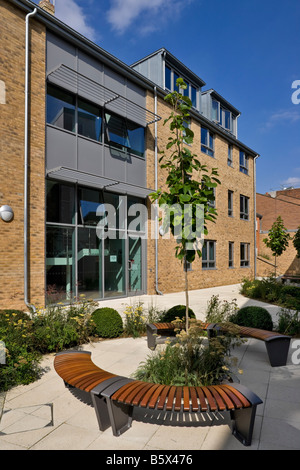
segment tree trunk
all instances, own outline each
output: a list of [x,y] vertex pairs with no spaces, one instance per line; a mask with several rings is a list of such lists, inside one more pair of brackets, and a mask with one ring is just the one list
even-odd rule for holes
[[185,270],[185,289],[186,307],[186,313],[185,318],[186,322],[186,332],[188,331],[189,325],[189,304],[188,285],[188,276],[187,265],[186,256],[184,259],[185,267],[184,272]]

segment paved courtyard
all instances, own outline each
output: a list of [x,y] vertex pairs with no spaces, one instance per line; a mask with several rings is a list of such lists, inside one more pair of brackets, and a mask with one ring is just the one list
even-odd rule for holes
[[[146,450],[150,451],[211,450],[300,450],[300,366],[292,363],[293,344],[296,340],[292,341],[287,365],[283,367],[270,367],[264,343],[250,338],[246,343],[234,350],[232,354],[238,358],[238,367],[243,370],[243,374],[238,376],[240,383],[252,389],[264,402],[258,406],[252,443],[251,447],[245,447],[231,434],[229,413],[223,414],[206,414],[205,416],[182,423],[177,422],[174,416],[162,416],[156,413],[145,413],[138,409],[134,411],[132,427],[119,437],[114,437],[110,428],[103,432],[99,431],[94,409],[74,397],[64,386],[63,382],[53,368],[54,353],[43,357],[44,374],[38,381],[29,385],[16,387],[6,394],[0,428],[0,450],[124,450],[131,451]],[[151,353],[147,347],[146,337],[136,338],[121,338],[83,345],[83,349],[91,351],[93,361],[100,367],[116,374],[130,376],[142,361]],[[278,307],[249,300],[240,295],[238,284],[224,287],[205,289],[190,292],[190,305],[199,319],[203,319],[208,301],[213,294],[229,301],[236,298],[239,307],[251,304],[262,305],[268,309],[276,323]],[[184,293],[159,296],[142,296],[135,299],[143,302],[145,307],[154,305],[158,308],[163,308],[177,304],[184,304]],[[107,305],[117,308],[122,312],[128,299],[104,301],[100,305]]]

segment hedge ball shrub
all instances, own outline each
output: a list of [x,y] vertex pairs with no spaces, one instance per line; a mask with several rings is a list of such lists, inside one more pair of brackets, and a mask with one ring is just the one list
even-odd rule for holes
[[[177,319],[175,318],[177,317],[183,320],[185,319],[186,310],[186,306],[184,305],[177,305],[170,308],[170,309],[166,311],[163,317],[162,322],[171,322]],[[189,318],[196,318],[195,314],[191,308],[188,309],[189,314]]]
[[118,312],[112,308],[104,307],[96,310],[92,313],[91,318],[93,326],[94,334],[100,337],[107,338],[112,338],[120,336],[123,331],[123,323],[122,318]]
[[235,314],[230,318],[230,321],[240,326],[252,327],[255,328],[272,331],[273,327],[273,323],[272,318],[269,312],[265,308],[257,306],[250,306],[242,308]]

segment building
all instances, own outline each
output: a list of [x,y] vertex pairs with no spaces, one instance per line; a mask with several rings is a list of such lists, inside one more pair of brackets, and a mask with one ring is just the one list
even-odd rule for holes
[[[222,184],[216,190],[215,203],[219,213],[217,223],[210,225],[202,257],[189,266],[190,289],[235,283],[255,274],[255,163],[257,153],[237,139],[239,111],[214,90],[202,90],[206,83],[163,47],[129,67],[57,19],[52,4],[47,0],[42,0],[38,6],[28,0],[3,0],[0,7],[1,56],[0,97],[1,105],[0,202],[2,211],[7,205],[13,210],[13,219],[8,222],[0,219],[0,308],[27,308],[56,299],[68,301],[74,296],[85,295],[98,300],[114,297],[180,291],[184,289],[184,270],[174,255],[174,241],[158,236],[158,219],[152,220],[146,226],[129,225],[135,220],[131,208],[150,209],[149,195],[154,189],[163,187],[166,176],[157,163],[158,153],[167,143],[168,129],[162,125],[170,110],[163,97],[175,86],[177,76],[181,76],[188,84],[187,92],[193,103],[190,125],[195,134],[193,150],[209,168],[217,166]],[[98,228],[99,215],[111,206],[117,216],[113,230],[99,235]]]
[[277,257],[277,265],[276,274],[289,277],[300,277],[300,260],[296,255],[296,251],[292,242],[292,239],[300,226],[300,188],[291,188],[283,190],[274,191],[264,194],[256,194],[258,218],[257,235],[258,252],[257,257],[257,276],[269,276],[275,273],[275,260],[270,249],[264,244],[263,239],[268,237],[268,233],[278,216],[282,218],[284,225],[291,238],[287,248],[280,257]]

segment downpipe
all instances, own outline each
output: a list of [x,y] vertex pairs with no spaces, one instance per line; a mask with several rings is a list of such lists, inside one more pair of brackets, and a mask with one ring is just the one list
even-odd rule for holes
[[28,302],[28,297],[28,131],[29,133],[28,124],[28,119],[29,111],[28,113],[29,93],[29,21],[30,17],[35,15],[37,11],[36,7],[32,12],[27,14],[25,20],[25,117],[24,140],[24,301],[27,307],[36,313],[36,308]]
[[[159,290],[158,283],[158,205],[156,201],[155,206],[155,289],[157,294],[159,295],[163,295],[163,293]],[[158,177],[158,168],[157,161],[158,157],[157,150],[157,122],[156,120],[154,124],[155,128],[155,191],[157,191],[158,183],[157,181]],[[155,85],[154,89],[155,111],[155,116],[157,113],[157,89]]]

